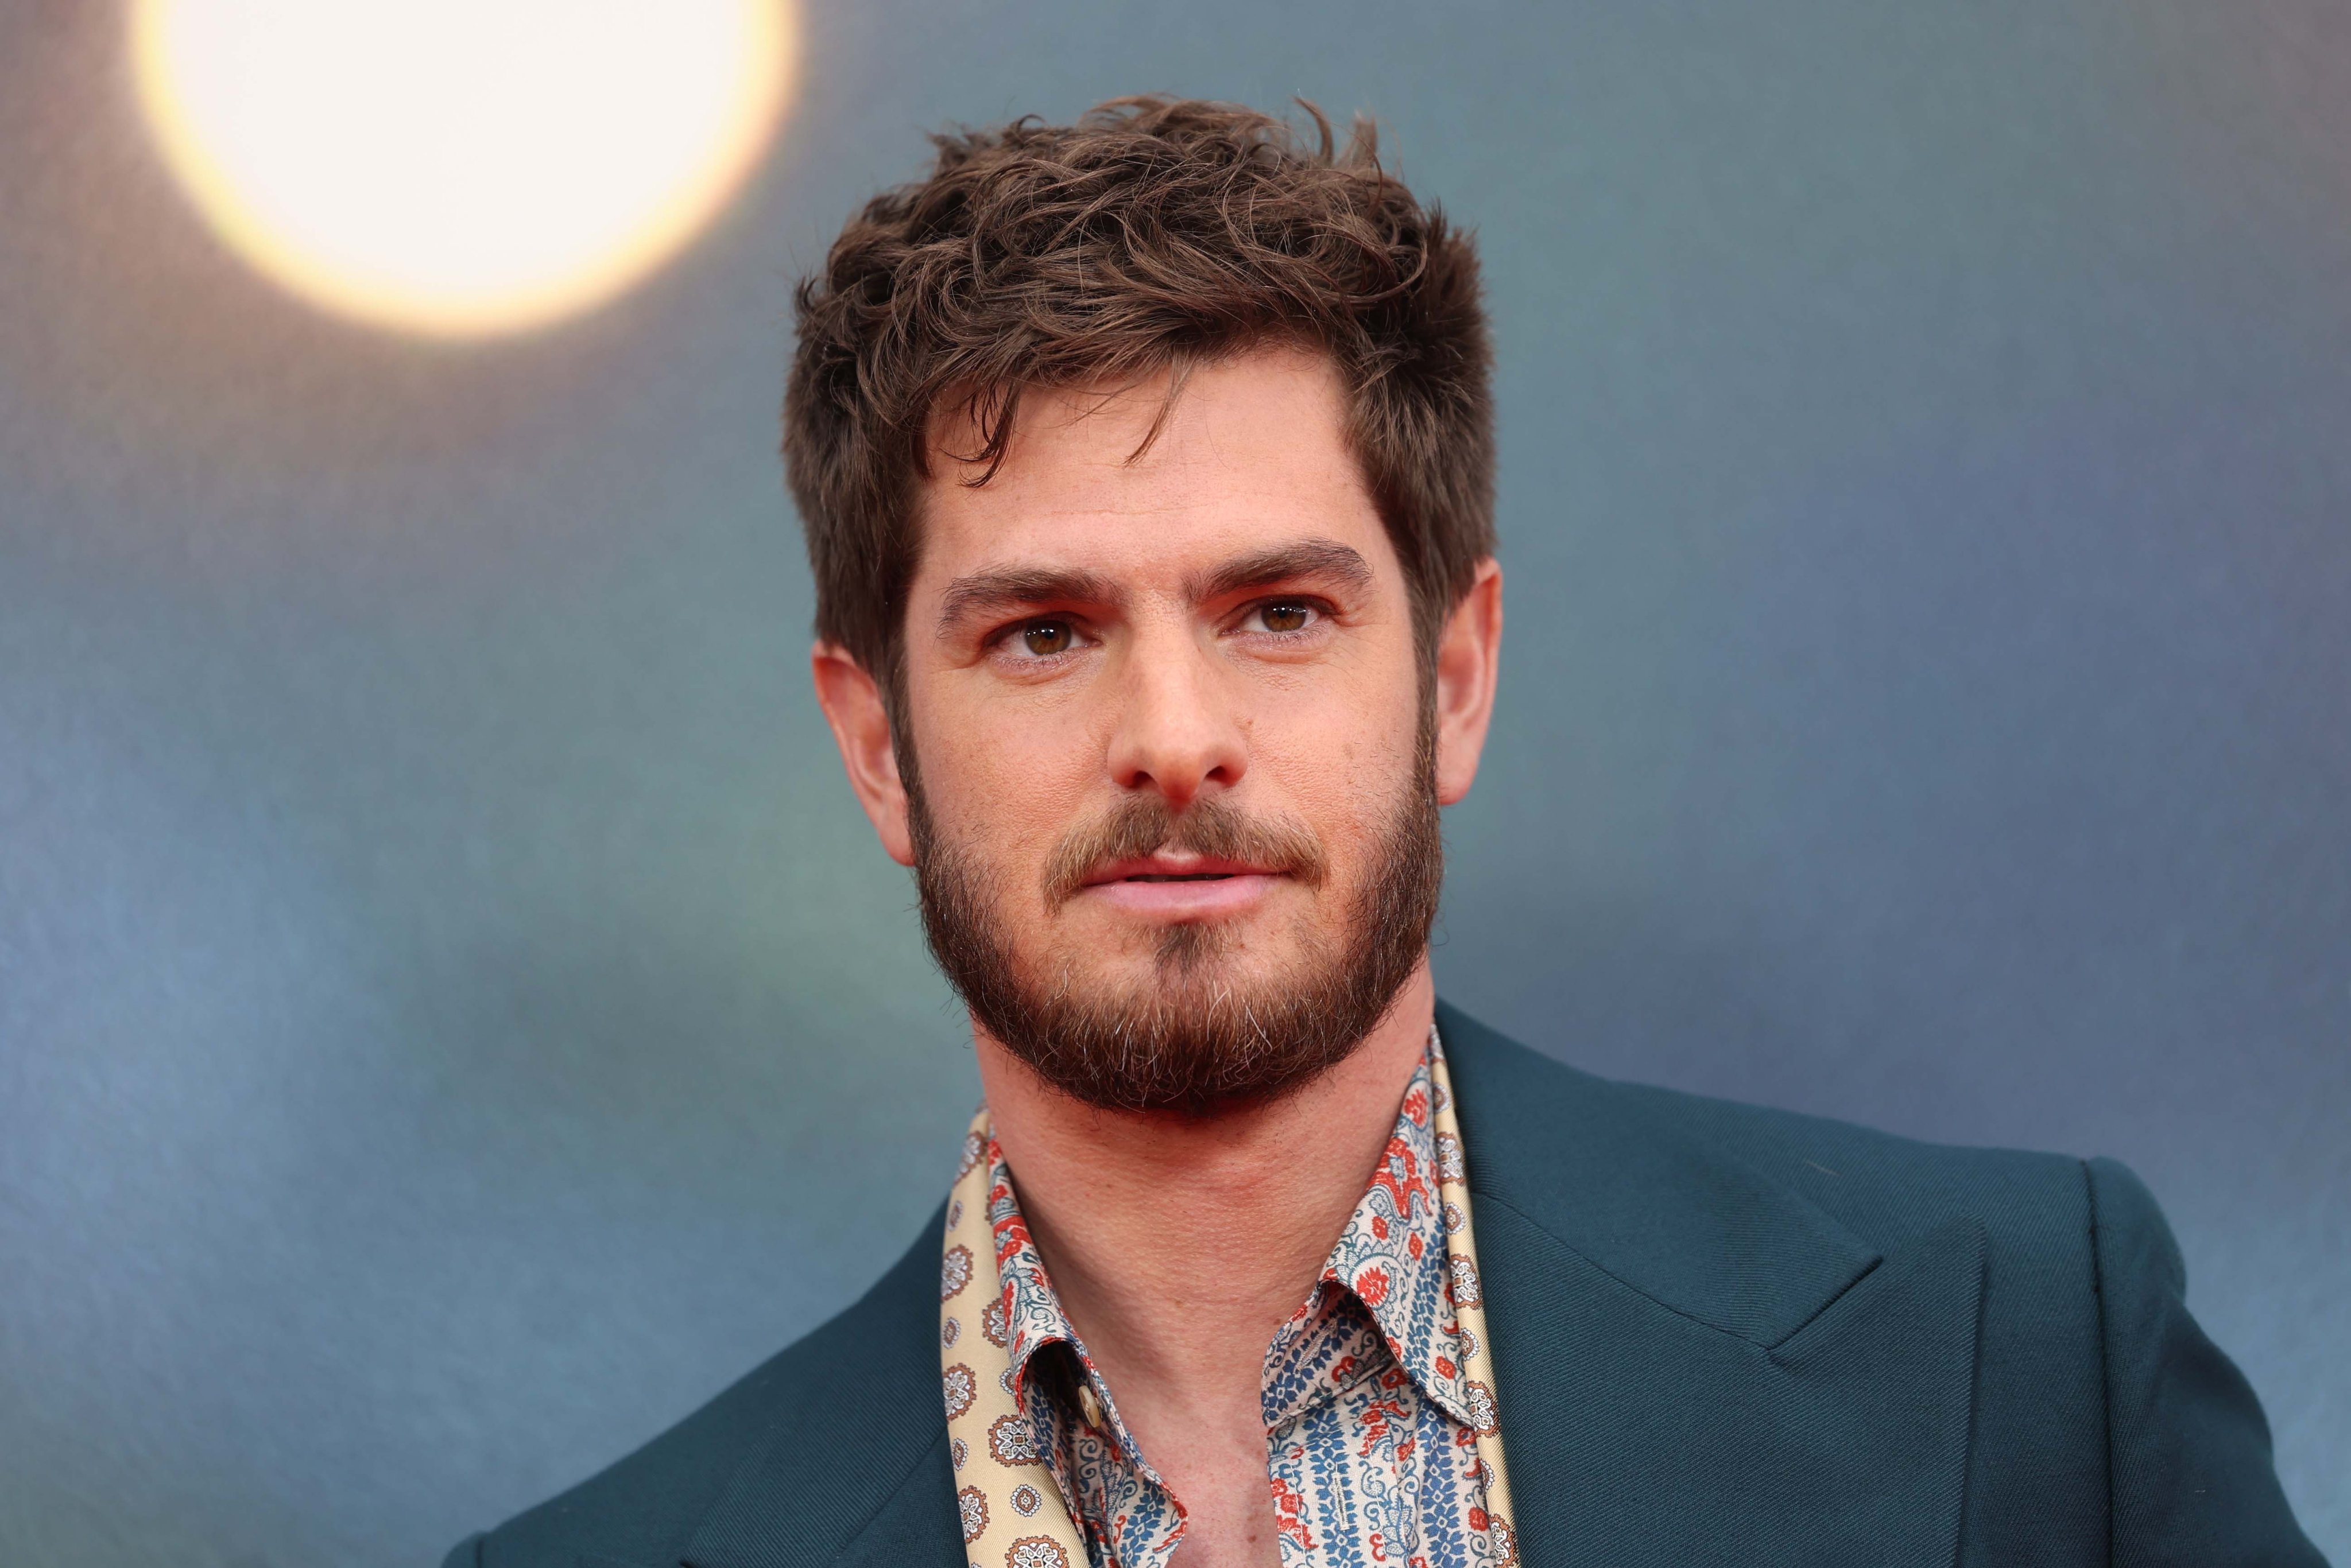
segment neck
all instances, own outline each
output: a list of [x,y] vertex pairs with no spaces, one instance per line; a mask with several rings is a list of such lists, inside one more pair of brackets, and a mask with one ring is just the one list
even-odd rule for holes
[[997,1137],[1015,1177],[1022,1211],[1066,1312],[1148,1451],[1155,1445],[1137,1417],[1146,1407],[1174,1417],[1226,1405],[1244,1392],[1254,1409],[1270,1339],[1305,1299],[1380,1158],[1433,1023],[1434,984],[1425,958],[1382,1021],[1342,1064],[1280,1099],[1207,1116],[1098,1110],[1053,1089],[984,1031],[975,1031],[980,1073]]

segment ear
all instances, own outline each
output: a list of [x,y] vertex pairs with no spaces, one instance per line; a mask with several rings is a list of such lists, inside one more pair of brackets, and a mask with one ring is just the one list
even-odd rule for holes
[[1452,805],[1467,796],[1474,781],[1489,724],[1499,676],[1499,658],[1503,622],[1501,568],[1490,556],[1479,564],[1470,587],[1452,609],[1441,635],[1437,655],[1436,698],[1437,794],[1440,805]]
[[850,781],[886,853],[902,866],[913,865],[906,795],[895,761],[893,741],[885,702],[872,676],[840,645],[819,640],[811,649],[811,671],[816,695],[835,737]]

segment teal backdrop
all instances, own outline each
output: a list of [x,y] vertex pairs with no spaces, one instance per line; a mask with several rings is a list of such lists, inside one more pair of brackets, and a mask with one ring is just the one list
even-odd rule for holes
[[2287,1489],[2325,1551],[2351,1559],[2351,24],[2335,0],[1865,0],[1113,5],[808,0],[803,90],[743,198],[680,260],[609,309],[534,337],[465,347],[402,339],[313,315],[223,253],[168,182],[131,109],[113,5],[24,0],[0,9],[0,1563],[87,1568],[431,1563],[449,1543],[611,1459],[852,1297],[901,1249],[942,1192],[977,1085],[962,1024],[921,951],[908,881],[872,846],[805,686],[810,587],[773,452],[792,283],[864,197],[918,169],[924,131],[1154,88],[1379,115],[1395,166],[1482,237],[1498,343],[1510,639],[1496,734],[1475,796],[1451,814],[1440,982],[1466,1010],[1588,1069],[1860,1120],[1926,1138],[2115,1154],[2143,1174],[2178,1225],[2197,1309],[2268,1402]]

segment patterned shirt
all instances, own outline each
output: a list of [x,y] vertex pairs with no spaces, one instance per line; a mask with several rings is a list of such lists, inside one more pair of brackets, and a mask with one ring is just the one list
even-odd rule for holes
[[[1474,1264],[1458,1282],[1448,1268],[1446,1233],[1462,1223],[1458,1210],[1437,1196],[1438,1159],[1457,1179],[1461,1151],[1436,1137],[1431,1064],[1426,1056],[1412,1076],[1382,1160],[1308,1296],[1269,1345],[1260,1388],[1283,1568],[1498,1568],[1515,1555],[1506,1531],[1489,1531],[1476,1431],[1493,1428],[1490,1394],[1465,1376],[1468,1332],[1456,1318],[1455,1290],[1477,1301]],[[1028,1416],[1036,1444],[1082,1533],[1093,1568],[1166,1568],[1183,1532],[1185,1508],[1147,1460],[1119,1415],[1113,1396],[1064,1314],[1019,1211],[1008,1166],[992,1138],[987,1141],[988,1217],[998,1241],[1004,1291],[983,1326],[1008,1352],[1008,1388]]]

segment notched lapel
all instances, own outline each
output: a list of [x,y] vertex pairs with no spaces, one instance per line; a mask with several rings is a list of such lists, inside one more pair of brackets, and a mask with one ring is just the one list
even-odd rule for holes
[[1440,1003],[1438,1016],[1459,1101],[1470,1185],[1480,1212],[1490,1200],[1506,1203],[1601,1269],[1671,1310],[1759,1345],[1773,1345],[1791,1334],[1880,1261],[1877,1251],[1802,1196],[1697,1140],[1635,1093],[1541,1057]]
[[[789,1501],[755,1511],[739,1498],[700,1532],[679,1568],[789,1568],[800,1564],[826,1568],[962,1568],[967,1560],[955,1529],[954,1484],[943,1415],[936,1438],[874,1512],[857,1526],[844,1545],[831,1545],[824,1528],[797,1531],[775,1519],[786,1507],[822,1514],[827,1494],[841,1490],[838,1481],[816,1473],[804,1473],[792,1484]],[[764,1478],[757,1484],[763,1490],[773,1487],[772,1479]]]
[[958,1534],[939,1376],[937,1311],[942,1205],[911,1249],[855,1307],[794,1349],[801,1356],[789,1387],[778,1397],[774,1424],[765,1443],[737,1472],[689,1542],[681,1568],[959,1568],[967,1562]]
[[1782,1345],[1768,1349],[1677,1314],[1592,1265],[1514,1210],[1478,1214],[1504,1432],[1525,1559],[1531,1563],[1813,1568],[1819,1564],[1948,1565],[1955,1561],[1968,1449],[1984,1241],[1974,1220],[1947,1226],[1895,1252]]
[[942,1415],[937,1440],[900,1488],[834,1561],[834,1568],[909,1568],[935,1563],[943,1568],[960,1568],[968,1559],[954,1530],[956,1479],[949,1458],[945,1419]]
[[1684,1133],[1614,1086],[1546,1061],[1447,1009],[1439,1013],[1463,1119],[1518,1534],[1528,1563],[1635,1568],[1820,1568],[1823,1563],[1949,1567],[1956,1559],[1970,1438],[1987,1239],[1978,1220],[1954,1220],[1878,1252],[1806,1199]]

